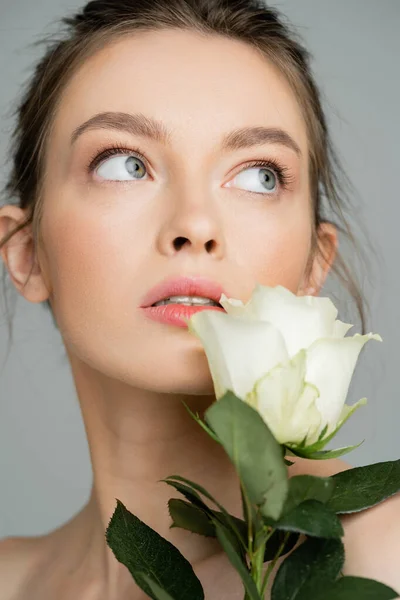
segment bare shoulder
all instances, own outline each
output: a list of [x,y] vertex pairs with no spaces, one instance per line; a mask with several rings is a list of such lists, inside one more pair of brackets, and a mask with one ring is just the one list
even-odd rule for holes
[[[345,534],[343,538],[346,559],[343,574],[375,579],[391,587],[400,594],[400,492],[379,504],[360,512],[340,516]],[[353,468],[349,463],[339,459],[319,461],[296,459],[294,464],[289,469],[289,475],[308,474],[324,477]]]
[[29,589],[29,583],[35,572],[35,567],[37,563],[39,544],[37,538],[17,537],[10,537],[0,540],[0,578],[1,584],[2,600],[25,600],[25,595],[24,590]]
[[307,474],[322,477],[329,477],[339,472],[354,468],[350,464],[340,459],[315,460],[305,459],[297,457],[290,457],[290,460],[294,463],[289,468],[289,477],[293,476]]
[[379,504],[361,512],[342,516],[342,521],[345,533],[343,540],[345,545],[346,561],[344,574],[371,578],[382,582],[391,587],[400,595],[400,571],[399,567],[400,545],[400,492]]

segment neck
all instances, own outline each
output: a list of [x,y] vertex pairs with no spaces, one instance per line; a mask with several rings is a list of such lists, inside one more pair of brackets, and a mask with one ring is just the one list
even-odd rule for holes
[[79,514],[62,529],[68,528],[74,541],[72,546],[68,546],[76,570],[70,565],[69,570],[78,579],[86,579],[85,586],[90,584],[111,600],[132,596],[138,588],[127,568],[118,562],[105,540],[105,532],[116,506],[116,498],[123,502],[128,510],[177,547],[193,566],[222,551],[216,539],[200,536],[179,528],[169,528],[172,522],[168,510],[168,499],[182,496],[166,483],[157,481],[171,475],[181,475],[203,486],[235,516],[241,517],[241,505],[239,481],[236,472],[222,447],[213,440],[189,414],[183,404],[182,399],[200,418],[216,397],[160,393],[134,388],[120,381],[112,380],[71,356],[70,358],[88,440],[93,470],[93,485],[89,502]]

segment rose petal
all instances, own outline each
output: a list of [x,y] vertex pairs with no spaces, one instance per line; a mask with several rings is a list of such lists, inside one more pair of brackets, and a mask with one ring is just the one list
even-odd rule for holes
[[288,359],[288,355],[284,340],[280,332],[272,325],[266,322],[252,321],[243,318],[233,317],[223,312],[204,310],[193,315],[188,322],[188,330],[200,339],[204,348],[208,361],[217,399],[221,397],[227,390],[231,390],[240,398],[244,399],[247,393],[251,391],[256,381],[278,363]]
[[270,287],[257,284],[249,301],[245,306],[233,305],[229,300],[221,299],[221,303],[228,314],[245,318],[270,322],[283,334],[290,356],[293,357],[300,349],[309,347],[316,339],[330,337],[342,331],[341,326],[335,326],[335,321],[338,311],[332,301],[328,297],[298,296],[283,286]]
[[328,424],[327,435],[335,427],[341,416],[352,376],[361,350],[366,342],[372,339],[382,341],[381,337],[377,334],[370,333],[365,335],[356,334],[352,337],[342,338],[319,339],[310,346],[307,351],[307,363],[306,380],[314,385],[319,389],[320,395],[316,402],[318,408],[321,414],[323,423]]
[[316,406],[316,400],[320,392],[316,387],[304,381],[306,369],[306,350],[301,350],[293,359],[275,367],[257,382],[253,392],[250,396],[250,402],[258,411],[276,438],[281,443],[300,443],[306,436],[311,439],[311,443],[317,438],[321,429],[321,416]]
[[337,338],[343,338],[346,334],[354,325],[345,323],[339,320],[336,320],[333,327],[332,337]]

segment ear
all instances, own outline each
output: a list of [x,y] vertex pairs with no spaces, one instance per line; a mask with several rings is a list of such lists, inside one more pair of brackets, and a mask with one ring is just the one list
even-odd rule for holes
[[327,276],[334,262],[337,253],[338,245],[338,235],[336,226],[328,222],[321,222],[317,230],[318,242],[318,247],[314,259],[310,275],[305,287],[302,287],[300,295],[318,295],[325,282]]
[[[12,236],[0,249],[0,254],[9,274],[9,277],[19,293],[27,300],[34,303],[39,303],[48,299],[49,295],[37,258],[35,251],[32,229],[32,224],[29,224]],[[0,208],[0,243],[9,232],[26,219],[26,212],[22,209],[13,205],[6,205]]]

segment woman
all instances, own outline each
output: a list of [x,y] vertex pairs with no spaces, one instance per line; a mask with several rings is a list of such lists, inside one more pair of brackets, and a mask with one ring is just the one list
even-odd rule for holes
[[[174,472],[202,484],[233,514],[241,515],[238,478],[225,454],[188,414],[181,401],[202,414],[213,401],[213,389],[208,364],[199,341],[177,322],[158,321],[146,306],[164,298],[178,295],[205,296],[214,301],[220,292],[247,302],[256,284],[283,285],[297,294],[318,294],[330,270],[336,270],[355,289],[338,253],[338,226],[322,219],[322,199],[340,210],[342,200],[337,190],[332,149],[318,92],[309,69],[308,54],[272,10],[249,0],[96,0],[72,18],[64,19],[69,35],[53,43],[38,66],[18,112],[14,168],[6,191],[20,200],[0,209],[1,255],[14,287],[31,303],[46,302],[61,333],[69,359],[87,433],[94,475],[91,499],[78,514],[61,527],[43,536],[9,538],[0,542],[2,599],[76,600],[134,600],[146,597],[106,544],[104,534],[118,498],[136,515],[177,547],[191,563],[209,599],[242,599],[242,584],[216,540],[172,528],[167,506],[172,490],[157,481]],[[370,577],[400,588],[395,559],[398,533],[393,525],[400,498],[396,497],[360,515],[345,518],[346,573]],[[340,460],[313,462],[298,459],[289,472],[328,475],[350,467]],[[362,304],[357,290],[354,294],[364,325]],[[168,284],[179,277],[178,288]]]

